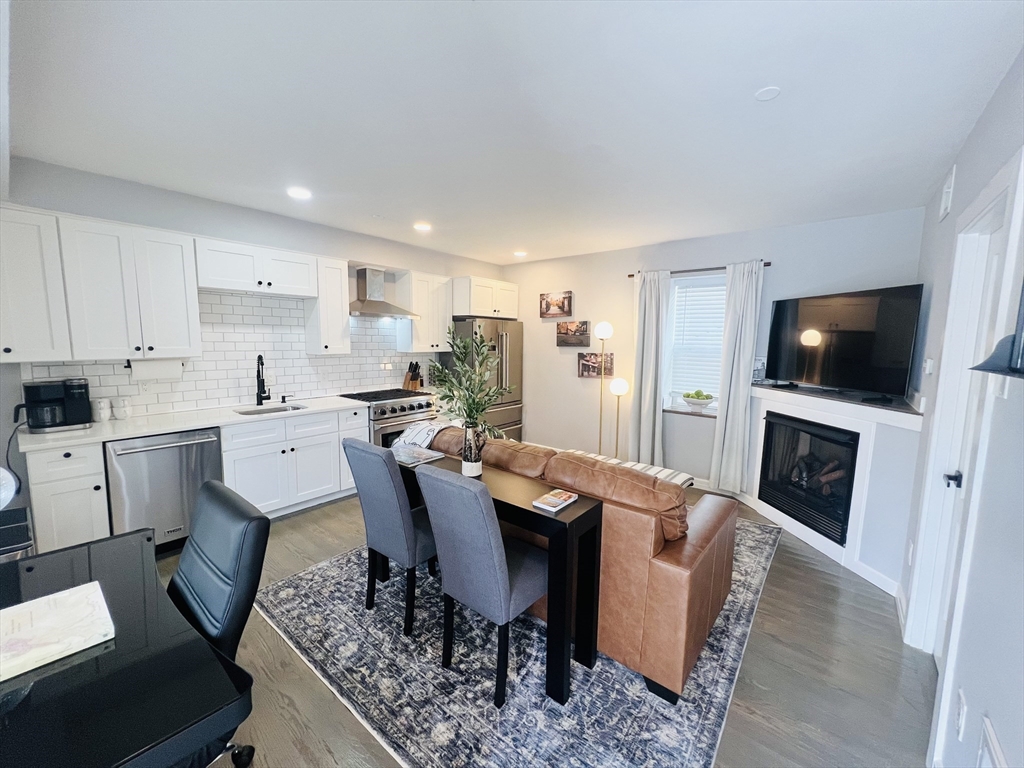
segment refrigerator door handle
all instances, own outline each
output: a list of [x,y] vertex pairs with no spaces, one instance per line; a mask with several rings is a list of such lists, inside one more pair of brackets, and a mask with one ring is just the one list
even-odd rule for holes
[[509,379],[509,334],[506,332],[502,332],[499,337],[501,341],[500,353],[501,369],[501,378],[499,384],[502,387],[507,387]]

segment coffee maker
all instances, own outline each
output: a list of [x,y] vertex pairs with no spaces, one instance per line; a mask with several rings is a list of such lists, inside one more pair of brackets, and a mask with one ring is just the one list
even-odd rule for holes
[[14,422],[18,423],[21,410],[26,410],[28,429],[30,433],[41,433],[90,428],[92,422],[88,380],[84,378],[71,378],[63,380],[35,381],[23,383],[24,403],[17,405],[14,412]]

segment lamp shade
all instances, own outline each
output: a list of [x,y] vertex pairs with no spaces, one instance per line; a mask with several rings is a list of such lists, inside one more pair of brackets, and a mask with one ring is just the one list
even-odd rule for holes
[[613,395],[620,397],[628,392],[629,388],[629,383],[623,378],[615,378],[610,383],[609,388]]
[[600,321],[596,326],[594,330],[594,334],[598,340],[606,340],[612,337],[613,333],[613,327],[608,321]]

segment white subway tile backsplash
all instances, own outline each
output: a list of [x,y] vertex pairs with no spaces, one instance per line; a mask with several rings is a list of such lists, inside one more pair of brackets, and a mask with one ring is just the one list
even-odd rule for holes
[[298,398],[337,394],[342,389],[400,386],[410,361],[421,362],[424,372],[433,355],[409,355],[396,352],[396,320],[361,317],[351,317],[352,354],[338,357],[308,357],[305,352],[303,300],[230,295],[201,291],[199,295],[203,346],[203,357],[186,360],[181,381],[151,381],[144,393],[139,383],[132,383],[124,360],[21,364],[21,374],[23,381],[80,376],[89,378],[91,397],[130,397],[135,415],[253,403],[255,396],[256,355],[262,353],[273,400],[283,393]]

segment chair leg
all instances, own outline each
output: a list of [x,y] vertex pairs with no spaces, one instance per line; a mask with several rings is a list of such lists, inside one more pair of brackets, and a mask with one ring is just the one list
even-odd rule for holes
[[406,596],[405,607],[404,634],[409,637],[412,633],[414,617],[416,576],[416,567],[406,569]]
[[366,609],[372,609],[374,606],[376,583],[376,575],[378,567],[379,554],[374,550],[368,548],[367,552],[368,556],[368,567],[367,582],[366,605]]
[[509,646],[509,624],[507,623],[498,627],[498,650],[496,684],[494,698],[494,703],[496,707],[500,709],[505,703]]
[[428,569],[428,574],[434,578],[437,574],[437,556],[428,559],[427,563]]
[[383,555],[378,553],[378,565],[377,580],[383,583],[389,581],[390,577],[390,563],[389,559]]
[[450,667],[452,659],[453,641],[454,613],[454,599],[446,594],[443,597],[444,604],[443,623],[443,640],[442,667],[446,668]]

